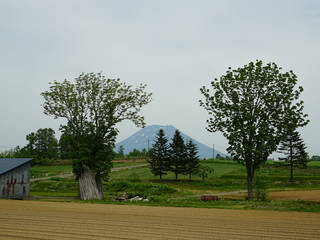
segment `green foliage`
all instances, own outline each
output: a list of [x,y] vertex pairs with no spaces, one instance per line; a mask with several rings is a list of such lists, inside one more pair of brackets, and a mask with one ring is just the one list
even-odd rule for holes
[[6,151],[1,152],[0,154],[0,158],[32,158],[33,156],[24,148],[22,148],[22,149],[18,146],[14,148]]
[[55,137],[55,132],[53,129],[49,128],[45,128],[43,129],[38,129],[36,133],[32,132],[26,136],[26,141],[27,139],[28,143],[25,148],[29,152],[37,159],[56,159],[58,156],[58,142],[56,138]]
[[293,182],[293,168],[296,167],[303,167],[303,168],[307,167],[308,154],[305,150],[306,148],[304,143],[299,133],[300,132],[289,130],[287,133],[286,138],[282,141],[278,151],[281,153],[285,154],[285,157],[279,158],[282,162],[283,160],[286,165],[290,166],[290,181]]
[[209,175],[209,174],[214,173],[214,169],[212,167],[206,166],[200,166],[198,169],[197,173],[196,174],[200,176],[201,176],[203,183],[205,180]]
[[119,146],[118,157],[123,158],[124,156],[124,148],[121,144],[120,148]]
[[49,176],[53,176],[58,175],[64,173],[68,173],[72,172],[72,166],[70,165],[60,165],[56,166],[33,166],[31,169],[31,177],[33,178],[37,178]]
[[131,172],[129,176],[129,181],[134,182],[140,182],[141,181],[139,175],[135,172]]
[[161,180],[163,175],[167,175],[167,171],[169,170],[170,165],[170,151],[168,143],[168,139],[167,139],[163,130],[161,128],[157,134],[155,142],[152,147],[151,155],[151,159],[147,161],[150,165],[151,172],[156,176],[159,176]]
[[315,155],[311,157],[311,161],[320,161],[320,156],[316,155]]
[[170,145],[170,171],[171,171],[175,174],[176,178],[177,181],[178,179],[178,175],[184,173],[186,169],[185,170],[186,160],[186,152],[185,147],[184,140],[179,131],[180,130],[176,130],[172,140],[172,142]]
[[118,181],[116,182],[109,182],[104,185],[105,191],[109,193],[110,194],[127,193],[130,197],[139,196],[144,197],[153,196],[157,196],[169,194],[177,192],[177,190],[165,184],[143,183],[134,183],[126,181]]
[[43,165],[50,165],[53,160],[58,158],[59,149],[58,148],[58,142],[55,136],[55,131],[50,128],[46,128],[42,129],[38,129],[37,132],[33,132],[27,135],[26,139],[28,142],[26,146],[22,148],[18,146],[11,150],[1,153],[2,157],[15,158],[34,158],[32,164]]
[[132,149],[134,150],[128,153],[126,157],[130,159],[139,159],[146,158],[148,157],[148,153],[146,149],[145,148],[140,151],[136,149]]
[[54,81],[51,85],[49,90],[41,94],[45,100],[43,106],[45,114],[54,116],[56,118],[63,118],[67,120],[67,125],[62,126],[63,134],[67,135],[68,140],[73,142],[71,151],[71,155],[74,156],[73,167],[74,172],[78,178],[85,169],[90,169],[97,172],[97,178],[103,178],[107,181],[111,166],[111,159],[115,156],[112,151],[117,133],[116,124],[124,120],[130,120],[138,126],[144,127],[144,117],[139,114],[141,108],[151,101],[151,94],[144,92],[146,85],[141,85],[135,89],[117,79],[108,79],[100,73],[82,73],[73,83],[67,80],[60,82]]
[[200,163],[198,155],[197,146],[193,143],[191,139],[187,142],[187,143],[185,147],[186,155],[185,163],[185,167],[184,174],[190,175],[189,176],[189,180],[191,180],[192,173],[193,174],[194,174],[198,172],[198,168],[200,167]]
[[262,178],[257,178],[255,181],[254,190],[255,188],[255,196],[257,201],[266,201],[267,199],[267,186],[266,182],[261,179]]
[[71,131],[70,129],[68,133],[68,129],[64,127],[62,127],[59,129],[63,132],[62,133],[60,137],[59,142],[60,158],[63,159],[75,159],[77,156],[77,151],[74,149],[77,149],[77,142],[75,136],[74,137],[70,131]]
[[204,101],[200,100],[200,105],[208,111],[209,115],[207,130],[211,132],[221,131],[228,140],[229,146],[227,150],[233,159],[247,167],[248,193],[248,198],[253,199],[252,185],[255,171],[262,163],[266,162],[268,157],[272,152],[276,151],[279,143],[284,138],[287,127],[289,125],[295,128],[308,124],[307,115],[303,113],[303,102],[298,100],[300,95],[303,90],[301,86],[296,89],[297,77],[292,71],[281,73],[281,68],[274,63],[269,63],[263,66],[263,62],[257,60],[255,63],[251,62],[243,67],[233,70],[229,68],[225,75],[224,75],[210,83],[214,92],[204,86],[200,89],[205,99]]
[[77,192],[78,188],[78,184],[74,180],[70,181],[66,181],[63,179],[59,179],[57,182],[57,179],[52,179],[54,180],[40,181],[32,182],[31,185],[31,190],[34,192],[57,192],[55,193],[62,192]]

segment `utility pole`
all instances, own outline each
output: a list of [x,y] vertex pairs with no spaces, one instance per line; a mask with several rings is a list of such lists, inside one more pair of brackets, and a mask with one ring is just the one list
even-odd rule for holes
[[213,158],[214,160],[215,152],[214,143],[213,145]]

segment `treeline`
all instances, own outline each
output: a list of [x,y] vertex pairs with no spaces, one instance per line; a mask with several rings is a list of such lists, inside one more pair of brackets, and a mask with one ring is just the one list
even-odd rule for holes
[[148,150],[144,148],[140,151],[139,150],[134,148],[132,151],[127,154],[124,153],[125,151],[124,147],[122,145],[120,146],[119,147],[118,152],[115,153],[115,158],[118,159],[145,159],[149,158],[150,154],[150,149],[148,152]]
[[171,142],[170,145],[163,129],[160,129],[157,134],[155,142],[152,147],[150,154],[150,158],[148,161],[150,165],[151,172],[156,176],[158,176],[161,180],[163,175],[167,175],[170,171],[175,174],[175,179],[178,180],[179,174],[188,175],[190,180],[193,174],[198,174],[204,172],[203,179],[211,169],[205,169],[200,166],[200,162],[196,145],[191,141],[193,140],[188,140],[186,143],[178,130],[176,130]]
[[26,136],[27,144],[23,147],[18,146],[13,149],[0,153],[0,157],[7,158],[33,158],[33,164],[50,164],[48,163],[55,159],[61,158],[61,148],[59,142],[55,136],[55,131],[50,128],[41,128],[35,132],[32,132]]
[[[75,138],[72,134],[64,130],[58,141],[55,135],[55,131],[50,128],[39,128],[36,132],[32,132],[26,136],[27,144],[22,147],[18,146],[10,150],[4,151],[0,153],[0,158],[33,158],[33,165],[48,165],[57,164],[61,160],[70,160],[65,162],[70,165],[72,160],[77,158],[76,147],[77,149]],[[145,159],[149,157],[149,153],[145,148],[141,151],[135,149],[131,152],[127,154],[124,154],[124,149],[121,145],[118,152],[112,151],[109,154],[113,155],[113,158],[120,159]]]

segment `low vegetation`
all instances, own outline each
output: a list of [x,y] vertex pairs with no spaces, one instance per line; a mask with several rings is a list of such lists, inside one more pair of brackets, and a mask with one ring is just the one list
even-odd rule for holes
[[[280,167],[272,162],[268,162],[259,169],[257,173],[257,179],[261,181],[255,184],[256,193],[254,201],[246,201],[245,193],[224,195],[219,196],[219,201],[201,201],[200,196],[204,194],[216,194],[230,192],[232,193],[246,190],[246,175],[244,167],[231,161],[225,160],[201,160],[201,166],[212,167],[215,171],[209,174],[205,182],[202,181],[201,176],[196,176],[190,181],[187,175],[181,176],[179,181],[176,182],[174,172],[164,176],[162,180],[152,174],[148,167],[141,167],[114,172],[111,173],[109,182],[103,182],[104,200],[92,200],[89,202],[102,203],[111,203],[116,204],[120,203],[113,200],[118,195],[126,194],[130,197],[138,196],[143,197],[149,197],[150,202],[125,202],[125,204],[132,204],[162,206],[175,206],[194,207],[217,208],[248,209],[281,210],[303,211],[320,212],[320,197],[318,202],[298,200],[279,200],[268,197],[270,192],[278,191],[311,190],[320,189],[320,162],[309,162],[306,169],[296,169],[294,182],[290,182],[290,169],[285,166]],[[44,198],[56,201],[79,201],[77,197],[78,182],[73,178],[62,178],[55,177],[44,181],[36,181],[31,184],[31,196],[35,198]],[[42,168],[50,175],[54,175],[59,170],[64,170],[69,171],[72,167],[60,166],[51,166]],[[33,167],[32,172],[39,172],[40,167]],[[125,166],[136,163],[127,163],[124,162],[120,165]]]

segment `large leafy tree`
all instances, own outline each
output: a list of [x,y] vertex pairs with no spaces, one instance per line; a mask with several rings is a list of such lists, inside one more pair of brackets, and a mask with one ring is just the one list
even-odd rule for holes
[[64,133],[73,137],[75,147],[74,149],[76,157],[73,164],[73,170],[79,182],[79,193],[81,199],[99,199],[103,198],[103,194],[101,181],[108,178],[111,162],[113,155],[112,149],[118,132],[116,124],[124,120],[130,120],[137,126],[141,127],[145,126],[144,118],[140,113],[141,108],[151,101],[151,94],[145,91],[146,85],[141,85],[135,88],[120,81],[120,79],[108,79],[100,73],[83,73],[73,82],[66,80],[59,82],[55,81],[51,84],[49,89],[41,94],[44,98],[44,102],[43,106],[45,114],[54,116],[56,118],[64,118],[68,123],[62,127]]
[[167,170],[168,172],[169,168],[170,150],[167,137],[166,137],[163,129],[160,129],[158,133],[157,134],[155,142],[152,147],[151,155],[151,159],[147,161],[150,165],[151,171],[155,176],[159,176],[160,180],[161,180],[163,175],[167,175]]
[[195,145],[191,139],[189,140],[188,140],[186,145],[185,148],[186,153],[185,160],[185,171],[184,173],[189,175],[189,180],[191,180],[192,174],[193,174],[197,173],[200,165],[200,161],[199,159],[197,146]]
[[179,174],[183,174],[185,172],[186,160],[186,154],[184,140],[182,136],[181,135],[179,130],[176,130],[174,135],[172,139],[172,143],[170,145],[170,171],[172,171],[175,175],[175,179],[178,180],[178,176]]
[[268,156],[273,152],[277,150],[278,145],[285,135],[285,129],[289,124],[295,128],[306,125],[308,122],[306,119],[307,115],[303,113],[303,101],[299,101],[299,97],[304,88],[300,86],[296,88],[297,76],[291,71],[282,73],[280,68],[274,63],[269,63],[264,65],[262,61],[257,60],[248,64],[241,68],[233,69],[229,68],[225,75],[211,82],[212,90],[204,86],[200,89],[205,99],[200,101],[200,105],[209,112],[210,117],[207,121],[207,130],[211,132],[221,131],[227,139],[229,143],[228,151],[233,159],[246,167],[248,191],[248,199],[253,199],[253,191],[252,187],[255,171],[260,165],[266,161]]
[[281,141],[280,146],[278,150],[279,152],[284,154],[286,156],[278,159],[285,162],[285,165],[288,165],[290,168],[290,181],[293,182],[294,180],[293,175],[293,171],[294,167],[303,167],[303,168],[307,167],[307,165],[308,155],[306,151],[306,147],[303,140],[300,135],[298,131],[292,131],[288,130],[287,134],[285,139]]

